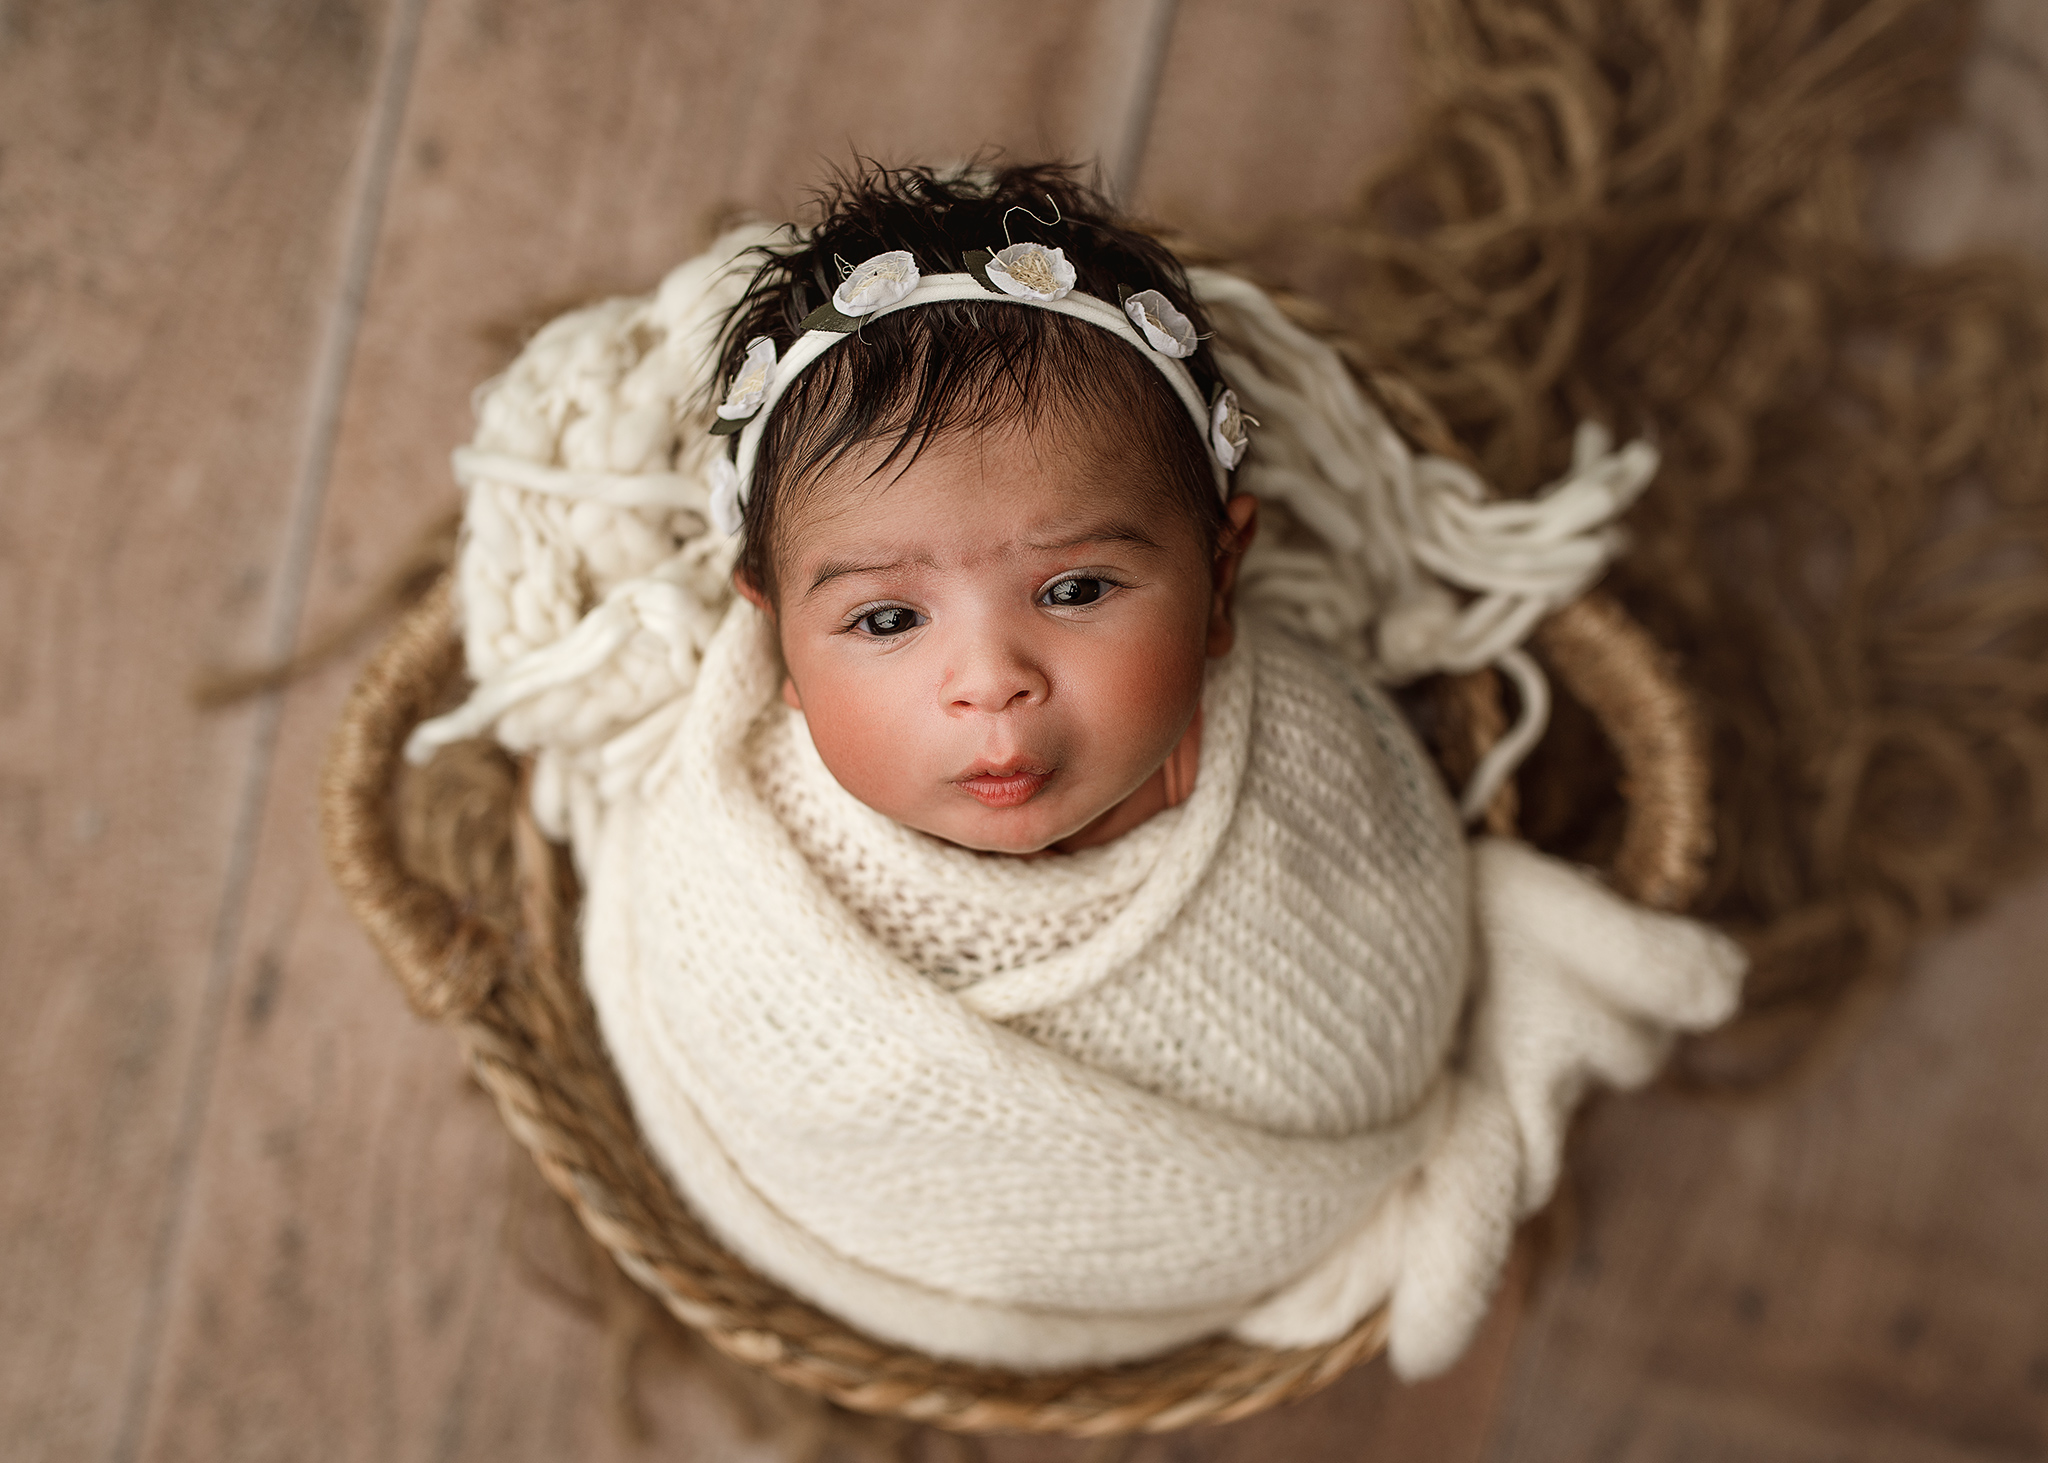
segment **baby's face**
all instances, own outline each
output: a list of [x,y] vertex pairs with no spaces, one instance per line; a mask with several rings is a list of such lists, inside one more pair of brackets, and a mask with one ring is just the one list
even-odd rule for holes
[[848,454],[787,519],[778,560],[777,628],[789,675],[783,695],[803,712],[825,765],[852,795],[896,821],[973,849],[1031,853],[1079,832],[1136,791],[1174,750],[1199,705],[1205,658],[1229,648],[1226,595],[1236,555],[1214,558],[1167,490],[1088,431],[1072,446],[1052,427],[935,439],[909,468],[866,479],[882,448]]

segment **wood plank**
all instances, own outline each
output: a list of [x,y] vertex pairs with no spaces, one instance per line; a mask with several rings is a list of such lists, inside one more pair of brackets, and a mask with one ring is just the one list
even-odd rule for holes
[[8,973],[0,992],[0,1310],[0,1411],[10,1457],[99,1457],[122,1446],[125,1402],[157,1332],[163,1259],[177,1213],[225,975],[224,949],[265,719],[259,709],[204,716],[186,704],[186,682],[207,658],[267,654],[294,603],[278,575],[314,410],[313,381],[341,262],[352,159],[369,104],[385,5],[346,10],[120,4],[7,8],[0,38],[0,453],[6,489],[0,520],[0,907]]
[[[1144,35],[1152,5],[1061,0],[1020,33],[1008,11],[880,5],[622,4],[595,11],[516,1],[429,9],[311,582],[309,625],[335,615],[401,551],[417,526],[454,506],[445,454],[469,433],[468,392],[505,360],[508,330],[596,292],[646,287],[705,239],[710,215],[731,204],[781,211],[817,176],[813,159],[855,142],[882,156],[963,154],[988,139],[1024,151],[1092,149],[1126,129],[1135,67],[1126,38]],[[313,1452],[337,1458],[617,1456],[631,1450],[611,1426],[597,1329],[538,1290],[500,1242],[523,1164],[487,1107],[463,1086],[450,1039],[413,1021],[329,888],[313,835],[313,777],[349,671],[341,667],[298,686],[286,705],[187,1231],[143,1451],[154,1459]],[[754,1446],[692,1366],[644,1365],[644,1391],[665,1443],[726,1458]]]
[[1136,209],[1288,275],[1303,260],[1284,235],[1298,225],[1327,222],[1353,202],[1366,177],[1401,145],[1408,112],[1406,4],[1404,0],[1294,0],[1250,6],[1226,0],[1180,0],[1134,192]]

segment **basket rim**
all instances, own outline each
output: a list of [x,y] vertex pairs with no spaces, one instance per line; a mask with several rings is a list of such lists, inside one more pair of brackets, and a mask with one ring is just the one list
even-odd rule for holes
[[[320,796],[323,839],[336,885],[420,1014],[452,1026],[507,1127],[621,1268],[721,1352],[846,1407],[967,1432],[1011,1431],[1103,1436],[1236,1420],[1315,1391],[1383,1348],[1387,1323],[1383,1306],[1331,1344],[1279,1351],[1217,1336],[1119,1366],[1027,1373],[947,1361],[868,1337],[744,1265],[705,1231],[650,1155],[607,1059],[574,964],[572,879],[563,853],[538,833],[523,795],[511,811],[523,928],[514,940],[403,866],[397,841],[394,791],[405,738],[464,665],[445,574],[380,645],[355,682],[330,745]],[[1669,658],[1613,598],[1595,591],[1552,615],[1531,640],[1539,656],[1600,724],[1620,759],[1627,822],[1609,876],[1618,891],[1653,908],[1680,910],[1701,887],[1711,846],[1707,761],[1698,713]]]

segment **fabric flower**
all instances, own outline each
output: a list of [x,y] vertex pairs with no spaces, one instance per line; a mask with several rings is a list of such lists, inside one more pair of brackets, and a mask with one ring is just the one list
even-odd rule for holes
[[739,497],[739,475],[733,460],[722,451],[714,455],[710,471],[711,486],[709,513],[712,529],[723,538],[739,532],[742,525],[742,507]]
[[1249,443],[1247,424],[1256,424],[1256,420],[1243,413],[1235,390],[1226,389],[1216,399],[1211,416],[1211,442],[1217,457],[1227,469],[1234,470],[1242,459]]
[[1060,299],[1073,288],[1077,278],[1075,268],[1065,260],[1063,250],[1028,242],[1011,245],[993,256],[985,268],[988,279],[1007,295],[1044,302]]
[[1130,295],[1125,301],[1125,312],[1153,348],[1170,357],[1184,358],[1193,354],[1197,346],[1197,338],[1192,323],[1158,290],[1145,290]]
[[871,257],[853,270],[834,293],[832,304],[842,315],[855,318],[865,316],[899,301],[916,288],[921,274],[913,256],[909,251],[893,251]]
[[717,416],[726,420],[740,420],[750,417],[759,410],[773,376],[777,355],[774,343],[769,337],[759,336],[749,342],[744,363],[735,378],[725,400],[716,407]]

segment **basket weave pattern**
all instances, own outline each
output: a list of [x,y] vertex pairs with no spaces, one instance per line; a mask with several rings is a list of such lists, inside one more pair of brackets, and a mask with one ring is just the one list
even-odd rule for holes
[[[1008,1430],[1101,1436],[1231,1421],[1317,1390],[1384,1344],[1383,1311],[1328,1346],[1277,1351],[1217,1337],[1133,1364],[1027,1375],[939,1360],[859,1334],[750,1269],[715,1241],[675,1194],[638,1133],[579,979],[573,934],[577,893],[565,855],[534,827],[523,791],[506,782],[498,815],[493,898],[459,897],[413,870],[403,843],[397,789],[405,736],[464,681],[446,579],[406,615],[360,676],[335,734],[320,792],[325,846],[337,883],[420,1014],[451,1026],[512,1134],[529,1150],[546,1179],[628,1274],[725,1353],[851,1409],[975,1432]],[[1660,909],[1681,909],[1698,889],[1709,848],[1707,769],[1697,717],[1665,657],[1614,602],[1594,594],[1556,614],[1533,641],[1558,681],[1593,713],[1621,760],[1628,821],[1609,877],[1621,892]],[[1499,720],[1497,703],[1462,719],[1474,737]],[[1473,677],[1467,695],[1491,697],[1491,677]],[[517,914],[492,918],[485,904]]]

